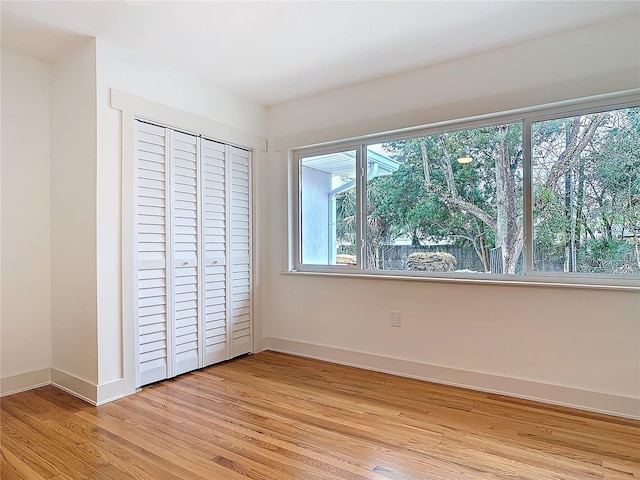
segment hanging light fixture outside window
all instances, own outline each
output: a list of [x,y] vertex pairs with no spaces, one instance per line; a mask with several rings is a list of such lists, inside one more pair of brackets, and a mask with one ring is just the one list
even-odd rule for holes
[[466,156],[467,157],[461,157],[457,159],[457,162],[461,164],[468,164],[472,162],[474,158],[470,157]]

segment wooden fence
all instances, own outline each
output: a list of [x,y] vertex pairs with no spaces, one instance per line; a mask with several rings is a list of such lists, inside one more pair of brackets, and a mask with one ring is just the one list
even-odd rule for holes
[[[460,270],[466,269],[479,272],[484,272],[484,268],[480,260],[473,249],[450,245],[430,246],[394,245],[386,245],[379,247],[377,254],[379,264],[377,268],[387,270],[406,270],[406,262],[409,255],[415,252],[444,252],[453,255],[457,261],[455,269]],[[351,253],[346,251],[342,252],[337,253]]]
[[[465,247],[450,245],[417,246],[407,245],[385,245],[378,248],[377,256],[378,260],[378,269],[389,270],[406,270],[407,259],[410,254],[416,252],[444,252],[453,255],[456,259],[455,270],[468,270],[478,272],[485,272],[484,266],[474,250],[470,247]],[[534,271],[547,272],[563,272],[565,267],[563,259],[539,247],[534,253]],[[625,257],[619,260],[617,265],[610,265],[607,271],[618,273],[638,273],[639,269],[635,257],[635,252],[631,249]],[[492,273],[500,273],[502,268],[502,260],[499,247],[488,251]],[[353,254],[353,249],[339,248],[337,253]],[[522,257],[516,268],[516,274],[522,274]],[[587,266],[579,265],[581,271],[593,273]]]

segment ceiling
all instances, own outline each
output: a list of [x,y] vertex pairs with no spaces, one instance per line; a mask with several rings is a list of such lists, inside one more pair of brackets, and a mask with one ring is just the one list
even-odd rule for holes
[[396,73],[426,66],[566,30],[640,12],[640,1],[338,1],[115,1],[1,1],[2,47],[51,63],[92,36],[101,38],[116,46],[136,52],[167,66],[204,79],[218,86],[263,104],[268,105]]

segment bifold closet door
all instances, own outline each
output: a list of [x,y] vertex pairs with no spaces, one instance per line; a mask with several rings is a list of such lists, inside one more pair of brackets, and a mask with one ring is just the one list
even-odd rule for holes
[[135,295],[137,314],[137,345],[138,369],[137,386],[144,385],[164,379],[169,377],[170,340],[169,336],[168,277],[169,279],[167,216],[170,206],[167,190],[167,146],[166,129],[136,121],[137,127],[136,136],[135,199],[137,203],[135,221],[137,274]]
[[138,121],[136,182],[137,198],[137,249],[138,277],[137,281],[139,385],[143,385],[184,373],[199,368],[199,344],[200,340],[198,274],[198,217],[198,153],[199,138]]
[[204,366],[229,359],[230,355],[228,343],[227,288],[228,277],[227,264],[227,233],[226,214],[228,202],[227,195],[227,146],[221,143],[202,139],[202,190],[204,265],[203,287],[204,307]]
[[136,251],[137,273],[135,298],[137,314],[137,329],[138,387],[251,352],[253,348],[251,301],[251,286],[250,151],[166,128],[137,121],[135,171],[136,209]]
[[251,301],[251,228],[250,210],[251,200],[251,184],[250,171],[251,155],[249,151],[235,147],[229,146],[230,182],[231,222],[231,238],[229,251],[231,268],[231,287],[230,292],[232,335],[230,345],[232,357],[251,352],[253,348]]
[[169,271],[171,280],[172,300],[168,320],[171,344],[173,348],[173,354],[170,358],[170,377],[200,368],[199,349],[201,330],[199,323],[200,314],[199,289],[199,189],[199,169],[198,164],[200,139],[195,136],[169,130],[170,156],[169,160],[171,181],[169,198],[171,202],[171,221],[169,227],[171,241],[169,246],[172,254],[172,267]]

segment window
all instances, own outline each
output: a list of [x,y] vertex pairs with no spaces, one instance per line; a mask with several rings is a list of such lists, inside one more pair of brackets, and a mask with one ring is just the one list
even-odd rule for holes
[[534,270],[539,271],[620,274],[640,274],[640,109],[636,107],[548,120],[533,123],[532,141],[533,159],[533,187],[534,191],[533,218],[534,231],[533,250]]
[[498,115],[478,121],[468,119],[401,135],[382,135],[340,148],[295,151],[297,203],[295,269],[393,275],[534,280],[552,277],[605,279],[604,283],[640,279],[640,112],[637,97],[609,105],[601,101],[550,110],[535,109],[516,115]]
[[481,273],[522,273],[523,221],[522,210],[522,123],[518,122],[441,133],[368,146],[367,152],[379,151],[396,163],[398,169],[388,176],[369,175],[367,181],[366,268],[374,270],[394,270]]
[[355,250],[357,242],[356,215],[357,207],[355,198],[357,150],[345,150],[319,155],[300,158],[300,195],[299,199],[301,212],[301,262],[310,265],[357,265]]

